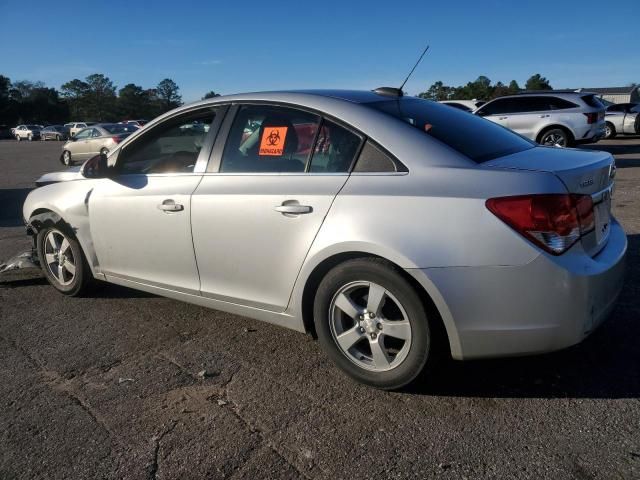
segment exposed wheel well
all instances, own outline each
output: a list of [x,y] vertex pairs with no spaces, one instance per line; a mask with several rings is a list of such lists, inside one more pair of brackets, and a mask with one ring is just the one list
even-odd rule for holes
[[538,134],[536,138],[536,143],[540,143],[542,136],[547,132],[554,129],[559,129],[565,132],[568,136],[568,143],[569,145],[575,142],[575,138],[571,130],[564,126],[560,125],[549,125],[541,130]]
[[302,308],[303,322],[305,329],[313,338],[317,338],[315,330],[313,315],[313,307],[316,291],[324,276],[334,267],[348,260],[359,258],[373,258],[385,261],[406,279],[418,294],[431,321],[430,326],[432,327],[433,343],[446,352],[450,357],[449,341],[444,324],[436,306],[430,296],[420,283],[403,269],[394,263],[375,255],[363,252],[345,252],[333,256],[326,259],[315,268],[309,277],[303,291],[302,302]]

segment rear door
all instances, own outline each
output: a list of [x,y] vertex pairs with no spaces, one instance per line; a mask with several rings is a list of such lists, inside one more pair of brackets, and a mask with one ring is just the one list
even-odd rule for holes
[[350,166],[361,146],[362,138],[351,130],[324,119],[315,114],[296,109],[269,105],[241,105],[225,120],[226,142],[216,142],[209,171],[203,178],[192,198],[192,221],[193,241],[200,274],[202,294],[208,297],[277,312],[285,309],[302,263],[335,197],[348,178]]
[[514,106],[514,112],[510,114],[509,123],[509,127],[516,132],[530,139],[535,140],[537,135],[550,121],[551,114],[549,97],[539,96],[531,97],[523,96],[518,99],[517,105]]

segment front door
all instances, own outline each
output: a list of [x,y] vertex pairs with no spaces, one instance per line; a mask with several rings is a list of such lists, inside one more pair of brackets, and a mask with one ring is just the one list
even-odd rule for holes
[[192,198],[192,230],[203,295],[220,300],[280,312],[286,308],[297,276],[308,251],[337,194],[347,180],[350,166],[361,144],[361,137],[345,128],[311,113],[284,107],[248,105],[240,107],[229,132],[224,150],[217,143],[212,159],[213,172],[206,173]]
[[210,152],[213,132],[210,128],[218,110],[208,107],[187,112],[168,119],[139,136],[117,153],[115,164],[116,176],[103,180],[94,190],[89,198],[91,232],[101,270],[108,277],[118,277],[187,293],[199,294],[199,280],[191,234],[191,195],[200,181]]

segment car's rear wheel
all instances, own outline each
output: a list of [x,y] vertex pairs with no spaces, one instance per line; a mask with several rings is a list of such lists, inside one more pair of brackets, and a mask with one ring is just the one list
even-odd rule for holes
[[606,122],[605,127],[605,133],[604,138],[607,139],[612,139],[616,137],[616,131],[614,126],[610,122]]
[[37,236],[37,251],[41,267],[49,283],[60,292],[66,295],[75,296],[83,294],[93,282],[93,277],[78,241],[68,230],[63,224],[52,224],[42,227]]
[[558,128],[554,128],[547,131],[542,134],[539,142],[541,145],[548,146],[558,147],[562,148],[571,146],[571,139],[567,132],[563,130]]
[[62,156],[62,160],[63,164],[67,166],[71,166],[72,164],[71,154],[68,150],[64,150]]
[[354,259],[334,267],[322,280],[317,291],[314,304],[314,320],[319,342],[333,361],[350,376],[363,383],[382,389],[395,389],[403,387],[418,377],[430,358],[431,344],[430,327],[424,307],[417,293],[409,283],[390,263],[377,259]]
[[62,139],[63,138],[59,135],[56,135],[56,139],[57,141],[61,141]]
[[33,141],[33,136],[34,135],[30,134],[28,136],[28,141]]

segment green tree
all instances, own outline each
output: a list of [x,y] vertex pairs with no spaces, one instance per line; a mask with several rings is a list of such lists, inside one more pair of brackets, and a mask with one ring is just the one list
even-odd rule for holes
[[10,113],[10,101],[9,92],[11,85],[10,78],[0,75],[0,124],[11,124],[15,121]]
[[78,79],[74,79],[61,85],[61,96],[67,101],[72,121],[80,121],[86,118],[87,112],[86,98],[89,91],[89,85],[83,81]]
[[214,91],[208,91],[202,98],[202,100],[213,98],[222,96]]
[[527,81],[525,85],[525,90],[553,90],[548,80],[544,77],[543,77],[538,73],[531,76]]
[[86,120],[100,121],[111,120],[115,118],[116,95],[116,88],[109,78],[102,74],[93,74],[86,77],[86,82],[88,89],[85,97],[86,101],[87,116]]
[[516,80],[512,80],[509,84],[509,88],[508,86],[509,92],[511,94],[515,94],[519,92],[521,90],[519,85],[517,81]]
[[134,119],[147,118],[155,116],[153,111],[154,107],[152,100],[150,96],[150,91],[144,89],[140,86],[130,83],[119,90],[118,97],[118,106],[117,110],[119,115],[123,118],[128,119]]
[[173,80],[166,78],[158,84],[155,90],[159,103],[160,109],[159,113],[163,113],[179,106],[182,105],[182,99],[179,93],[179,87]]
[[444,85],[442,81],[437,81],[431,85],[427,91],[418,94],[418,97],[432,100],[437,101],[446,100],[452,97],[455,93],[456,88]]

